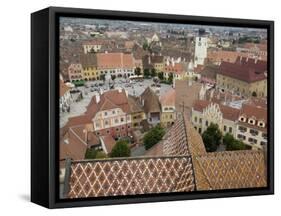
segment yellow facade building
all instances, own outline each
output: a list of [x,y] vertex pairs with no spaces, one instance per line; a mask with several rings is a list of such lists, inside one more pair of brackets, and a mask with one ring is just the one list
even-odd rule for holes
[[222,62],[219,68],[219,72],[217,73],[216,78],[217,87],[221,89],[231,91],[235,94],[248,97],[254,96],[257,97],[267,97],[267,62],[263,61],[238,57],[235,63],[226,62]]

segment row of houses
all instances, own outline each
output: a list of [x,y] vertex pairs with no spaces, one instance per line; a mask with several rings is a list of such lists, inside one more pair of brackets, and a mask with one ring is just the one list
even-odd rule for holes
[[179,59],[175,60],[173,58],[161,56],[153,56],[147,55],[141,60],[136,60],[132,54],[126,53],[89,53],[81,56],[81,63],[74,64],[70,64],[68,68],[68,73],[70,81],[85,80],[97,80],[101,79],[101,75],[111,74],[117,77],[129,77],[135,74],[135,69],[139,67],[142,74],[145,69],[150,70],[155,69],[156,74],[162,72],[165,79],[167,79],[172,75],[173,80],[180,80],[195,76],[193,62],[187,62],[183,59],[184,60]]
[[[139,97],[135,97],[128,94],[125,90],[121,88],[98,93],[93,97],[87,108],[85,113],[82,115],[70,118],[68,122],[61,130],[63,142],[61,142],[64,149],[70,143],[75,146],[76,141],[84,142],[84,148],[78,151],[86,151],[86,148],[94,147],[103,150],[106,154],[110,153],[113,146],[116,140],[126,137],[133,137],[136,130],[142,131],[155,125],[160,124],[165,127],[172,126],[176,118],[175,111],[175,93],[174,89],[170,89],[164,96],[158,97],[154,91],[149,86]],[[79,138],[74,141],[68,140],[69,134],[75,134]],[[66,158],[68,154],[64,154],[62,159]],[[70,153],[67,157],[71,157]]]
[[201,81],[208,83],[215,84],[217,88],[223,91],[231,91],[233,94],[245,97],[258,97],[262,98],[267,97],[267,61],[260,60],[241,56],[235,54],[230,57],[226,55],[224,59],[217,64],[219,65],[208,65],[203,68],[201,74]]
[[206,130],[208,126],[212,123],[218,124],[219,127],[223,134],[230,133],[236,138],[242,141],[254,149],[262,149],[266,148],[267,144],[267,107],[265,101],[261,101],[257,102],[250,99],[242,103],[241,108],[234,107],[226,105],[222,103],[212,101],[208,100],[197,100],[194,104],[192,110],[191,119],[192,123],[197,131],[202,134]]

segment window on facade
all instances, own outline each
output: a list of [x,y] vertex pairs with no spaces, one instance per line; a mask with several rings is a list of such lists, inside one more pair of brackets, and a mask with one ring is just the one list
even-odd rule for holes
[[232,127],[229,127],[229,133],[232,133]]
[[237,135],[238,139],[245,140],[246,138],[244,135],[240,134]]
[[115,110],[114,111],[113,109],[112,114],[115,114]]
[[118,119],[115,119],[115,123],[117,124],[119,122]]
[[97,121],[95,124],[96,128],[99,128],[100,126],[100,125]]
[[105,125],[108,125],[109,123],[107,119],[105,122]]
[[208,121],[207,122],[206,120],[205,125],[208,126]]
[[124,118],[122,116],[120,120],[122,122],[124,122]]
[[104,115],[107,116],[107,112],[104,112]]
[[199,123],[202,123],[202,118],[199,118]]
[[226,133],[227,129],[227,126],[224,125],[224,130]]
[[201,135],[202,129],[201,128],[198,128],[198,131]]
[[262,137],[265,139],[267,139],[267,133],[262,133]]
[[197,122],[197,117],[196,118],[195,116],[194,121]]
[[258,135],[258,131],[253,129],[250,129],[250,133],[254,136],[257,136]]
[[267,143],[268,142],[262,141],[259,143],[263,146],[265,146]]
[[128,129],[130,129],[130,126],[128,124]]
[[247,130],[247,128],[242,126],[239,126],[238,129],[242,132],[246,132]]
[[109,130],[106,131],[108,135],[110,132]]
[[255,143],[256,145],[257,141],[257,140],[253,138],[250,137],[249,139],[248,137],[248,141],[251,143]]
[[116,128],[116,131],[119,131],[119,128]]

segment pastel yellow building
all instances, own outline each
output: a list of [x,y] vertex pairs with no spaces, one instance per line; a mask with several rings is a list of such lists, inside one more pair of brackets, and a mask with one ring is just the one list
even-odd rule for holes
[[82,55],[81,58],[81,62],[83,70],[82,69],[83,75],[83,77],[85,81],[94,80],[98,80],[100,79],[100,75],[98,70],[97,69],[97,59],[95,54],[89,53],[88,54]]
[[161,110],[161,114],[160,121],[162,126],[167,127],[173,125],[176,119],[175,99],[175,91],[172,87],[169,91],[162,96],[160,98]]
[[267,97],[267,62],[263,61],[238,57],[235,63],[226,62],[222,62],[219,68],[219,72],[216,76],[217,87],[221,89],[231,91],[236,94],[248,97],[252,96],[259,97]]

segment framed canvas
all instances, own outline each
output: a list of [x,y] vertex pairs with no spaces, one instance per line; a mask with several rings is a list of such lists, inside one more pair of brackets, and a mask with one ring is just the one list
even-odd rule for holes
[[31,202],[50,208],[180,200],[274,194],[274,187],[274,129],[273,79],[274,75],[274,21],[269,21],[129,12],[51,7],[31,14],[31,132]]

